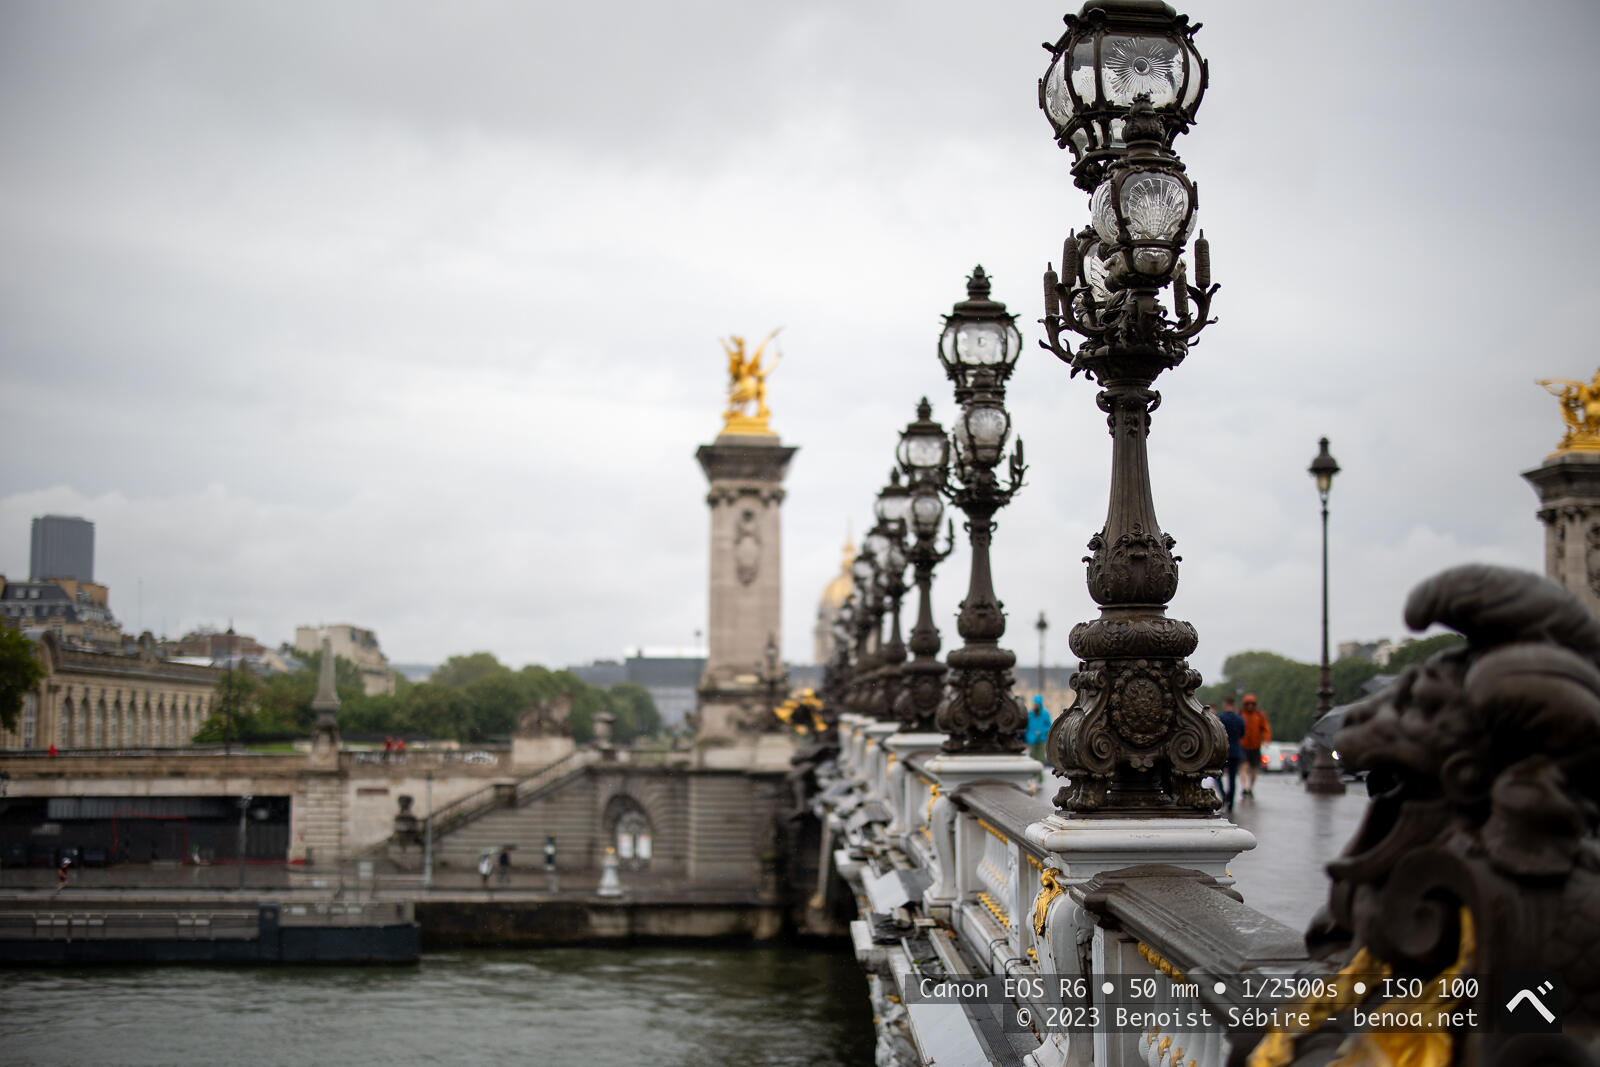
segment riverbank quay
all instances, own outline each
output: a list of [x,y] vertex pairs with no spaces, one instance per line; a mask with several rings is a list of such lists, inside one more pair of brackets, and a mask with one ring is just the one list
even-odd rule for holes
[[122,884],[115,887],[76,884],[60,890],[42,884],[36,871],[9,871],[10,880],[41,883],[0,887],[0,964],[131,962],[412,962],[420,951],[452,948],[694,942],[772,942],[788,934],[783,903],[740,891],[668,885],[604,895],[593,885],[550,890],[547,877],[525,874],[483,886],[478,875],[448,874],[427,889],[406,878],[363,879],[338,873],[311,879],[290,871],[246,869],[246,887],[220,885],[222,871],[152,868],[92,872]]
[[87,890],[71,893],[30,890],[0,895],[0,965],[170,963],[252,963],[403,964],[417,962],[421,950],[420,931],[410,900],[335,899],[322,892],[281,893],[264,900],[249,892]]

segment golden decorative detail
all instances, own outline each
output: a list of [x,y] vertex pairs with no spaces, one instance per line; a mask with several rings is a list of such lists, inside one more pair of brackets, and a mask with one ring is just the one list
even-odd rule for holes
[[981,891],[977,896],[979,903],[985,907],[1002,927],[1009,928],[1009,913],[991,893]]
[[980,817],[978,820],[979,825],[1003,844],[1010,845],[1011,841],[1005,834],[986,820]]
[[931,831],[928,826],[924,825],[924,826],[919,827],[919,832],[931,842],[932,838]]
[[1180,1046],[1173,1048],[1172,1061],[1175,1066],[1182,1063],[1182,1058],[1184,1049]]
[[1041,861],[1030,853],[1024,852],[1023,855],[1027,862],[1036,870],[1041,871],[1045,869]]
[[1565,379],[1544,379],[1535,381],[1560,400],[1566,431],[1552,456],[1580,452],[1600,452],[1600,370],[1596,371],[1593,381],[1586,383]]
[[1043,937],[1046,930],[1048,908],[1055,899],[1067,891],[1058,879],[1059,871],[1053,868],[1043,868],[1040,873],[1041,889],[1035,900],[1033,928],[1036,936]]
[[1169,1034],[1163,1037],[1159,1047],[1159,1055],[1164,1058],[1166,1053],[1171,1046],[1173,1040]]
[[1168,977],[1180,983],[1188,983],[1188,978],[1183,972],[1148,945],[1141,941],[1137,943],[1137,949],[1141,957],[1153,967]]
[[[780,331],[774,330],[756,349],[752,355],[746,357],[744,337],[733,335],[721,342],[728,357],[729,365],[728,406],[724,413],[723,433],[734,434],[776,436],[769,426],[770,410],[767,405],[766,379],[774,370],[782,353],[775,355],[769,365],[762,367],[761,362],[765,347]],[[746,411],[752,404],[754,413]]]
[[891,752],[886,756],[886,766],[892,767],[897,762],[898,758],[897,753]]
[[[1362,1067],[1373,1064],[1392,1064],[1407,1067],[1446,1067],[1453,1059],[1453,1036],[1436,1022],[1441,1014],[1451,1014],[1460,998],[1442,996],[1436,991],[1449,988],[1452,980],[1472,970],[1476,952],[1475,928],[1470,911],[1464,907],[1459,912],[1460,934],[1457,959],[1451,966],[1426,983],[1421,997],[1394,997],[1375,1010],[1379,1011],[1420,1012],[1425,1020],[1434,1019],[1424,1030],[1404,1033],[1359,1033],[1348,1038],[1329,1067]],[[1330,1000],[1307,1000],[1290,1010],[1307,1014],[1309,1025],[1293,1031],[1270,1031],[1250,1054],[1246,1067],[1278,1067],[1293,1062],[1297,1037],[1320,1028],[1329,1018],[1361,1003],[1364,997],[1353,992],[1356,978],[1388,977],[1392,969],[1363,947],[1351,962],[1334,976],[1338,994]]]
[[1027,951],[1026,955],[1037,965],[1038,961],[1037,949],[1030,947]]

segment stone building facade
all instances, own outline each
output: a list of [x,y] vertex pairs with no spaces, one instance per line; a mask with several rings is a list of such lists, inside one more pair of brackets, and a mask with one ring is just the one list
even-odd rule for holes
[[47,672],[37,688],[24,696],[22,713],[12,730],[0,730],[0,748],[114,749],[172,747],[188,744],[210,713],[225,672],[215,668],[168,662],[157,655],[150,635],[141,636],[133,652],[112,652],[70,646],[48,631],[39,636],[37,653]]
[[380,647],[374,631],[342,623],[323,626],[300,626],[296,628],[294,649],[298,652],[314,653],[320,650],[324,639],[328,640],[335,656],[350,660],[361,671],[365,695],[392,695],[394,691],[394,673]]

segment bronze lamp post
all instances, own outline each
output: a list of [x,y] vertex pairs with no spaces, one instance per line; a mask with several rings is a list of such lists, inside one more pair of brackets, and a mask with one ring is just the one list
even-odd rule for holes
[[[1323,436],[1319,443],[1319,451],[1307,471],[1314,477],[1321,504],[1322,548],[1322,576],[1321,653],[1316,715],[1319,720],[1331,710],[1333,696],[1329,652],[1328,501],[1333,477],[1341,470],[1329,451],[1329,439]],[[1336,795],[1345,793],[1345,786],[1333,758],[1329,744],[1316,745],[1315,761],[1306,781],[1306,791],[1317,794]]]

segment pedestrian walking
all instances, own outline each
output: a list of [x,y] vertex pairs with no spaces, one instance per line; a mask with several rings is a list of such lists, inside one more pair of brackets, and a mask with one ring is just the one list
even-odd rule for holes
[[1047,763],[1045,744],[1051,725],[1051,718],[1043,703],[1042,695],[1034,694],[1026,729],[1025,740],[1033,757],[1043,763]]
[[1261,750],[1271,739],[1271,728],[1267,716],[1258,705],[1256,695],[1247,692],[1242,699],[1241,717],[1243,722],[1243,732],[1241,740],[1243,762],[1242,795],[1253,799],[1253,790],[1261,764]]
[[511,863],[511,859],[509,853],[509,846],[503,846],[499,853],[498,859],[499,881],[503,884],[509,882]]
[[1233,812],[1236,797],[1238,772],[1243,757],[1242,739],[1244,731],[1244,721],[1235,708],[1233,698],[1224,698],[1220,713],[1213,708],[1227,735],[1228,745],[1224,784],[1222,789],[1227,811]]
[[71,862],[70,857],[63,857],[60,862],[57,872],[57,887],[58,891],[66,888],[68,884],[68,875]]
[[484,850],[480,856],[478,867],[478,872],[480,875],[482,888],[487,888],[492,868],[492,852],[488,850]]

